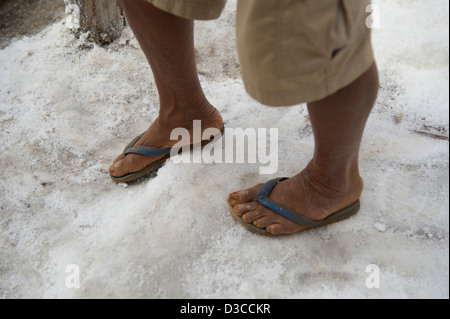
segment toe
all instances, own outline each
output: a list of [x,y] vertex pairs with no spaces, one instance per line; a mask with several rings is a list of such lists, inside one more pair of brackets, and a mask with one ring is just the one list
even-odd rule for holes
[[265,228],[267,227],[273,223],[272,219],[268,216],[264,216],[254,221],[253,223],[256,227],[261,228]]
[[255,199],[260,189],[263,185],[264,184],[260,184],[248,189],[234,192],[229,195],[227,199],[230,205],[234,206],[239,204],[246,203],[250,202]]
[[125,156],[123,153],[117,157],[114,161],[113,164],[116,162],[125,158]]
[[[122,154],[116,158],[113,163],[113,164],[110,165],[109,170],[110,174],[114,173],[117,174],[118,168],[116,164],[124,159],[125,156]],[[120,165],[119,163],[118,165]]]
[[252,223],[262,217],[264,217],[260,209],[256,209],[252,211],[250,211],[248,212],[243,215],[242,214],[242,219],[247,223]]
[[299,232],[305,230],[305,227],[301,226],[283,218],[282,220],[272,221],[272,223],[266,227],[266,230],[270,233],[274,235],[278,235],[291,234]]
[[111,175],[118,177],[122,176],[128,173],[125,161],[125,160],[124,158],[114,162],[110,167],[109,172],[110,170]]
[[266,226],[266,230],[270,233],[274,235],[279,235],[284,234],[284,230],[282,225],[278,224],[272,224],[268,226]]
[[233,213],[239,216],[241,216],[247,213],[256,209],[259,205],[259,203],[255,202],[250,202],[248,203],[235,205],[233,208]]

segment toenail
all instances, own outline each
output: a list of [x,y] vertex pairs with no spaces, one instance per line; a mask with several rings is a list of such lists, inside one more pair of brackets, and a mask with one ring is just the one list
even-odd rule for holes
[[235,200],[239,199],[239,195],[237,193],[234,193],[230,194],[231,199],[235,199]]
[[119,168],[121,165],[122,161],[120,160],[121,161],[117,161],[114,165],[115,168]]

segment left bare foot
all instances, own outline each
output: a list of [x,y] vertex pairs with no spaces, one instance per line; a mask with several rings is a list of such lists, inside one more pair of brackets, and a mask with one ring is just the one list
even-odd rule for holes
[[[352,204],[358,200],[363,190],[363,179],[357,174],[344,178],[340,178],[333,181],[329,178],[319,178],[323,175],[310,163],[306,169],[299,174],[287,180],[281,182],[274,188],[269,197],[273,201],[312,220],[321,220],[334,213]],[[232,205],[234,214],[241,216],[244,221],[248,223],[253,223],[257,228],[265,229],[273,235],[290,234],[304,230],[306,228],[289,220],[257,202],[253,202],[257,195],[263,184],[259,184],[249,189],[231,193],[226,200]]]

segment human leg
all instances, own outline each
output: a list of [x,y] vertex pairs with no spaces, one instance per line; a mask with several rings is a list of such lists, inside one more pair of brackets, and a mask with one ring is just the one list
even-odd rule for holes
[[[297,175],[280,183],[275,187],[270,195],[270,199],[279,204],[312,220],[321,220],[335,212],[340,210],[357,201],[363,191],[363,181],[359,173],[358,160],[360,145],[367,120],[374,105],[378,90],[378,72],[375,64],[354,82],[336,93],[322,100],[307,104],[315,137],[315,150],[313,158],[306,168]],[[256,227],[264,228],[270,233],[275,235],[299,232],[306,228],[281,216],[254,200],[262,186],[261,184],[249,189],[235,192],[228,196],[228,202],[233,208],[233,213],[239,216],[247,223],[253,223]]]
[[[136,146],[149,146],[159,148],[170,148],[178,141],[170,140],[170,134],[173,129],[180,127],[193,131],[193,120],[201,120],[203,130],[207,128],[213,128],[222,129],[223,125],[222,117],[215,107],[211,105],[205,96],[199,82],[195,60],[193,32],[193,20],[185,19],[159,9],[147,2],[140,0],[124,0],[122,4],[129,23],[152,69],[160,100],[159,116],[150,126],[140,140],[136,142]],[[134,154],[121,154],[110,167],[110,174],[116,178],[140,170],[151,163],[158,160],[162,156],[146,156]]]

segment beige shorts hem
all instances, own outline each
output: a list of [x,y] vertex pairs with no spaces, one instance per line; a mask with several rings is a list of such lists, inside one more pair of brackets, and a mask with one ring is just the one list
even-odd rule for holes
[[240,0],[238,4],[237,17],[237,41],[243,79],[248,93],[261,103],[272,106],[287,106],[320,100],[349,85],[365,72],[375,62],[371,42],[371,30],[366,25],[368,14],[366,10],[371,0],[305,0],[297,1],[275,0]]
[[194,20],[210,20],[218,18],[221,14],[226,3],[226,0],[213,0],[215,1],[207,0],[143,0],[152,4],[156,7],[162,10],[183,18]]
[[349,85],[357,79],[369,69],[375,62],[372,46],[370,45],[365,48],[364,52],[360,52],[359,57],[351,60],[347,66],[334,67],[332,66],[327,70],[323,72],[322,81],[302,86],[294,90],[278,91],[270,91],[262,89],[257,84],[252,82],[243,74],[243,79],[245,87],[249,95],[261,103],[270,106],[289,106],[317,101],[325,98],[335,93],[339,90]]

